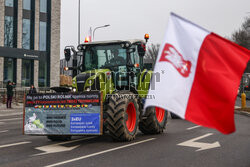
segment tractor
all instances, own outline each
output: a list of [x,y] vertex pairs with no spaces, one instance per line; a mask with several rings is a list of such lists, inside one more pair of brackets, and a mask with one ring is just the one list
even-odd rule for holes
[[78,45],[77,52],[72,46],[64,47],[65,59],[69,61],[73,56],[73,67],[66,67],[65,70],[73,70],[72,89],[73,92],[92,91],[99,91],[102,93],[103,109],[103,125],[105,133],[107,132],[114,140],[121,141],[130,141],[134,139],[139,129],[144,134],[161,134],[166,127],[168,111],[157,107],[150,107],[144,110],[145,98],[153,98],[153,96],[147,94],[150,87],[150,82],[153,72],[145,68],[143,62],[143,58],[145,54],[147,38],[148,35],[145,36],[146,41],[142,40],[121,40],[103,41],[89,42]]

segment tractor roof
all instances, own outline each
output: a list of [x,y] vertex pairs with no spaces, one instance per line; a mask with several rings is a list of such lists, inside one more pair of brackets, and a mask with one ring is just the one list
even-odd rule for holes
[[132,39],[130,40],[116,40],[102,41],[97,41],[85,43],[82,45],[97,45],[110,44],[121,43],[126,42],[130,42],[131,44],[138,43],[145,43],[145,41],[144,40],[136,39]]

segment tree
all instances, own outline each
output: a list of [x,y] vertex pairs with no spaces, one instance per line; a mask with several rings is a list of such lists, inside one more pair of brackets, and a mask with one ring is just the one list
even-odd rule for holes
[[232,35],[232,39],[233,41],[241,46],[246,47],[244,48],[250,49],[250,17],[246,17],[244,21],[239,30],[236,30]]
[[153,68],[156,61],[160,46],[160,44],[150,44],[152,45],[148,46],[146,51],[145,58],[146,59],[152,60],[152,64]]
[[[233,41],[239,45],[248,49],[250,49],[250,17],[246,17],[244,21],[239,29],[234,32],[233,31],[232,37],[231,37]],[[249,61],[246,69],[245,72],[250,72],[250,63]]]

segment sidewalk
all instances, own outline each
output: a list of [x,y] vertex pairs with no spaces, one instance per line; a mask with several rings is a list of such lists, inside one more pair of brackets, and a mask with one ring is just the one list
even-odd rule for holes
[[11,104],[12,108],[8,108],[7,109],[6,104],[0,103],[0,112],[11,111],[23,111],[23,103],[16,103],[18,104],[14,103]]

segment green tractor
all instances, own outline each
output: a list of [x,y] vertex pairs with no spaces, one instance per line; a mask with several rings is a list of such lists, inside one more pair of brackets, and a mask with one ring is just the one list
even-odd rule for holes
[[[118,40],[114,41],[92,42],[81,44],[77,47],[78,52],[72,47],[65,47],[65,59],[69,60],[71,55],[71,51],[73,51],[73,67],[66,68],[73,71],[73,75],[72,88],[73,92],[92,91],[101,91],[103,103],[103,119],[104,131],[110,134],[112,138],[118,141],[130,141],[135,139],[138,129],[145,134],[157,134],[162,133],[166,125],[168,112],[163,109],[156,107],[147,108],[144,112],[144,103],[146,98],[150,98],[150,95],[146,95],[150,86],[150,82],[153,72],[144,68],[143,59],[145,52],[145,41],[141,40],[127,40],[125,41]],[[78,67],[76,62],[77,58],[79,63]]]

